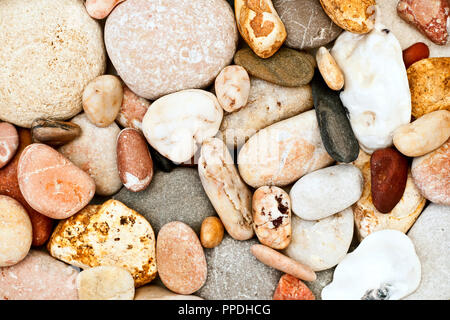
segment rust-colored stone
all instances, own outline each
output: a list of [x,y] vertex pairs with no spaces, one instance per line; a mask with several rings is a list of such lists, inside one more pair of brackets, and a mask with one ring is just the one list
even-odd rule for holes
[[307,286],[300,280],[288,274],[285,274],[281,277],[273,297],[273,300],[315,300],[315,296]]

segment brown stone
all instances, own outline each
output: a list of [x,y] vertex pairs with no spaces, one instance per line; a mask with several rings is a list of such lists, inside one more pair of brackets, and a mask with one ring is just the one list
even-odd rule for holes
[[73,140],[81,134],[81,128],[77,124],[70,122],[66,122],[48,119],[37,119],[32,122],[31,129],[32,137],[34,142],[38,142],[50,145],[56,147],[61,146]]
[[142,131],[142,122],[146,112],[150,105],[149,101],[143,98],[138,96],[133,92],[125,85],[123,85],[123,97],[122,104],[119,111],[116,121],[122,126],[126,128],[130,127]]
[[0,168],[4,167],[14,156],[16,152],[19,145],[19,137],[17,131],[13,125],[5,122],[1,122],[0,125]]
[[281,277],[273,297],[273,300],[315,300],[315,296],[307,286],[300,280],[288,274],[286,274]]

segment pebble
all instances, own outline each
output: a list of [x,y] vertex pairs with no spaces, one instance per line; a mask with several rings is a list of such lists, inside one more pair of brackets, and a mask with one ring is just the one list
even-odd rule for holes
[[125,203],[130,207],[142,214],[147,220],[151,222],[153,228],[157,234],[162,226],[172,221],[180,221],[185,223],[195,230],[196,234],[200,233],[201,225],[204,219],[210,216],[217,215],[204,190],[196,169],[190,168],[176,168],[171,172],[156,171],[153,177],[152,182],[147,189],[138,193],[132,192],[123,187],[120,192],[113,196],[113,198]]
[[333,160],[326,151],[322,143],[315,112],[311,110],[285,120],[281,121],[261,130],[247,141],[240,151],[238,156],[239,172],[242,178],[246,183],[255,188],[266,185],[285,186],[297,180],[302,176],[313,171],[327,166],[333,162]]
[[438,110],[450,110],[450,83],[448,80],[450,76],[450,57],[445,58],[430,58],[421,60],[410,67],[407,71],[411,95],[412,107],[412,114],[416,119],[426,114]]
[[148,110],[143,120],[143,132],[149,143],[163,156],[175,162],[181,163],[191,159],[194,155],[198,148],[197,144],[201,144],[204,140],[215,135],[219,129],[223,116],[223,111],[215,95],[207,91],[195,89],[181,91],[167,95],[155,101]]
[[129,190],[135,192],[141,191],[147,188],[151,181],[153,176],[153,163],[145,138],[140,131],[132,128],[126,128],[119,133],[117,140],[117,162],[120,179],[125,187]]
[[386,229],[391,229],[398,230],[405,233],[412,226],[426,204],[426,199],[422,197],[411,176],[411,172],[408,173],[405,190],[401,199],[391,212],[385,214],[378,211],[373,203],[371,192],[371,183],[370,156],[361,150],[359,157],[353,164],[360,169],[363,174],[364,180],[364,187],[362,195],[359,201],[352,206],[357,234],[359,240],[363,239],[373,232]]
[[55,150],[47,145],[35,143],[25,148],[20,157],[17,169],[18,179],[20,190],[28,204],[34,209],[40,213],[54,219],[64,219],[73,215],[87,205],[93,197],[95,192],[95,184],[92,178]]
[[238,29],[242,37],[256,54],[262,58],[269,58],[280,48],[285,40],[287,35],[285,27],[282,21],[278,15],[272,3],[272,0],[253,1],[245,0],[235,0],[235,15]]
[[225,111],[230,112],[236,111],[245,106],[247,103],[250,91],[250,79],[248,73],[242,66],[232,65],[226,67],[220,72],[215,81],[215,93],[220,104]]
[[88,15],[82,1],[54,0],[56,1],[39,0],[31,2],[27,0],[7,0],[0,3],[0,19],[3,23],[0,33],[0,41],[3,45],[0,54],[0,67],[2,71],[0,78],[0,119],[22,127],[30,127],[33,120],[37,118],[69,119],[77,114],[82,110],[81,97],[84,87],[89,81],[104,73],[106,60],[101,26]]
[[300,280],[289,274],[285,274],[281,277],[273,297],[273,300],[315,300],[315,296],[307,286]]
[[233,159],[226,146],[222,141],[216,138],[211,138],[204,141],[201,150],[201,154],[199,159],[198,172],[204,189],[228,233],[236,240],[248,240],[254,236],[251,204],[252,198],[251,192],[242,180],[234,164]]
[[363,177],[361,171],[356,167],[350,164],[340,164],[317,170],[302,177],[294,184],[290,191],[290,195],[292,202],[292,211],[299,217],[305,220],[317,220],[325,218],[342,211],[350,206],[360,199],[363,189]]
[[[210,84],[224,67],[229,65],[235,52],[238,38],[236,24],[233,13],[229,5],[224,0],[169,0],[162,2],[150,2],[146,0],[128,0],[115,8],[106,21],[104,34],[106,48],[109,56],[120,77],[132,91],[143,98],[154,100],[164,95],[186,89],[204,87]],[[175,26],[172,21],[177,21]]]
[[427,199],[436,204],[450,205],[450,138],[446,143],[436,150],[421,157],[414,158],[411,169],[414,182],[422,195]]
[[256,244],[251,247],[251,251],[254,256],[260,261],[265,264],[273,268],[289,274],[300,279],[307,281],[315,281],[317,277],[313,270],[307,266],[300,263],[288,257],[269,247],[260,244]]
[[0,169],[4,167],[14,156],[19,146],[19,138],[18,133],[16,129],[12,124],[4,122],[0,122]]
[[121,82],[116,76],[110,75],[102,75],[90,81],[83,91],[82,99],[83,109],[89,120],[98,127],[106,127],[113,123],[117,116],[121,107],[123,98],[123,91]]
[[0,296],[2,300],[77,300],[78,298],[76,283],[76,279],[78,272],[73,268],[53,258],[46,253],[41,251],[31,250],[24,260],[13,266],[4,268],[0,268]]
[[46,119],[39,119],[41,118],[33,120],[31,127],[31,132],[33,141],[46,144],[54,147],[58,147],[63,145],[73,140],[78,137],[81,133],[81,128],[77,124],[70,122],[65,122],[56,120]]
[[27,212],[31,221],[33,237],[32,240],[32,246],[42,246],[48,239],[52,231],[53,220],[46,216],[41,214],[32,208],[27,202],[20,191],[17,173],[17,168],[22,151],[31,143],[31,135],[29,130],[22,128],[18,130],[19,138],[19,147],[14,157],[5,167],[0,169],[0,194],[11,197],[20,202]]
[[[331,52],[344,73],[346,85],[340,95],[343,105],[348,109],[350,121],[355,135],[364,151],[371,153],[377,149],[388,147],[392,144],[393,131],[402,125],[410,122],[411,114],[411,100],[406,72],[399,43],[394,34],[381,24],[377,24],[372,32],[366,35],[360,35],[349,32],[345,32],[338,37]],[[373,47],[377,48],[375,53]]]
[[142,122],[145,115],[150,105],[149,101],[143,98],[138,96],[133,92],[125,85],[123,85],[123,95],[122,104],[119,110],[116,120],[122,127],[127,128],[133,128],[142,131]]
[[297,51],[293,49],[282,47],[276,54],[269,58],[265,59],[259,57],[248,48],[241,49],[235,54],[234,59],[235,64],[239,65],[245,68],[250,75],[267,81],[281,86],[292,87],[299,87],[308,84],[313,77],[315,65],[314,58],[310,55],[306,53]]
[[161,286],[155,285],[149,285],[138,288],[136,291],[134,300],[203,300],[202,298],[192,295],[180,295],[172,292]]
[[287,37],[284,44],[289,47],[302,50],[307,49],[311,49],[326,45],[335,39],[343,30],[333,23],[324,11],[318,0],[305,0],[301,1],[293,0],[273,0],[273,4],[281,19],[284,24],[287,31]]
[[107,17],[110,13],[117,5],[126,0],[86,0],[85,4],[87,12],[92,18],[99,19],[103,19]]
[[27,213],[21,204],[12,198],[7,196],[0,195],[0,244],[0,267],[6,267],[14,265],[23,260],[28,253],[30,249],[32,241],[32,225]]
[[375,0],[364,0],[360,1],[348,0],[319,0],[324,10],[334,23],[335,23],[340,27],[350,32],[357,34],[364,34],[369,32],[374,28],[375,12],[375,7],[376,3]]
[[344,258],[348,251],[353,237],[354,220],[352,210],[348,208],[341,212],[329,217],[314,221],[310,221],[304,220],[295,216],[292,217],[292,239],[291,243],[284,252],[289,257],[309,267],[314,271],[319,271],[328,269],[335,266]]
[[316,59],[319,71],[329,88],[337,91],[342,89],[344,85],[344,76],[342,71],[339,67],[335,60],[328,50],[324,47],[320,47],[316,54]]
[[450,293],[448,289],[450,286],[450,276],[449,272],[450,268],[449,248],[450,238],[450,207],[442,205],[430,204],[423,212],[407,234],[414,244],[416,251],[421,263],[421,282],[417,290],[406,298],[408,300],[450,300]]
[[197,236],[191,228],[182,222],[174,221],[163,226],[158,234],[156,253],[157,251],[158,272],[162,281],[167,288],[176,293],[183,294],[191,294],[197,291],[204,285],[207,275],[207,266],[203,249]]
[[403,196],[405,190],[408,174],[408,167],[409,167],[407,158],[395,149],[393,148],[386,148],[384,149],[379,149],[372,154],[370,162],[371,182],[371,192],[372,202],[376,209],[382,213],[388,213],[394,209]]
[[135,286],[138,287],[150,282],[156,277],[157,271],[155,252],[155,236],[151,225],[145,218],[119,201],[109,200],[101,205],[89,205],[71,218],[61,221],[55,229],[47,245],[48,250],[52,256],[67,263],[84,269],[99,266],[118,266],[126,269],[133,275]]
[[104,128],[97,127],[88,120],[86,114],[82,113],[70,121],[81,127],[82,131],[81,135],[77,138],[58,149],[59,151],[77,166],[87,173],[94,179],[96,187],[96,194],[106,196],[116,193],[122,186],[117,166],[117,138],[120,132],[119,127],[114,123]]
[[255,239],[244,241],[235,240],[226,234],[220,245],[212,249],[206,249],[205,252],[208,269],[208,276],[205,284],[197,293],[197,295],[207,300],[270,300],[272,297],[282,272],[280,272],[258,261],[252,254],[250,250],[251,246],[259,242]]
[[257,78],[251,77],[250,93],[246,106],[235,112],[224,114],[223,120],[220,127],[220,133],[223,140],[227,145],[239,147],[243,145],[250,137],[260,130],[275,123],[297,115],[305,111],[310,110],[313,106],[313,99],[310,85],[306,85],[298,87],[283,87]]
[[426,44],[422,42],[418,42],[403,50],[403,58],[405,65],[406,69],[407,69],[413,64],[418,61],[429,58],[430,52],[429,48]]
[[285,249],[289,244],[291,240],[291,201],[288,194],[283,189],[272,186],[264,186],[259,188],[254,192],[252,200],[252,208],[255,233],[262,244],[275,249]]
[[347,111],[342,103],[338,93],[328,88],[326,84],[319,74],[316,74],[312,82],[312,89],[316,114],[322,141],[329,155],[336,161],[347,163],[354,161],[357,157],[359,152],[359,144],[356,138],[349,120],[347,116]]
[[[411,123],[398,128],[394,133],[393,141],[395,146],[400,152],[409,157],[417,157],[422,156],[438,148],[447,141],[450,136],[450,112],[446,110],[438,110],[424,115]],[[433,127],[433,131],[429,129]]]
[[133,300],[135,292],[134,281],[132,275],[126,269],[115,266],[99,266],[83,270],[83,271],[78,274],[76,282],[77,284],[78,296],[80,300]]
[[212,216],[204,219],[201,226],[200,237],[201,244],[205,248],[213,248],[219,245],[223,239],[224,233],[224,227],[221,221],[218,217]]

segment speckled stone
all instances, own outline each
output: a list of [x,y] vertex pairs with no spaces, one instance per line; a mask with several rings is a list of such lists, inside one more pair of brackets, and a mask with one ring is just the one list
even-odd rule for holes
[[185,223],[195,230],[198,235],[202,222],[205,218],[216,214],[202,186],[196,169],[192,168],[175,168],[172,172],[168,173],[160,171],[156,172],[153,177],[152,182],[146,190],[135,193],[123,188],[114,198],[124,203],[128,206],[146,217],[150,222],[157,234],[162,226],[172,221],[180,221]]

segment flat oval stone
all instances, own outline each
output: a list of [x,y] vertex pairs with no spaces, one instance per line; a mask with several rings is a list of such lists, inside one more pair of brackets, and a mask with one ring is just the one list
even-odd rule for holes
[[151,182],[153,175],[153,162],[144,136],[137,129],[128,128],[121,131],[117,139],[117,161],[120,178],[125,187],[131,191],[136,192],[144,190]]
[[18,148],[19,144],[19,137],[16,128],[12,124],[4,122],[0,122],[0,168],[4,167],[14,156]]
[[339,93],[330,89],[319,74],[317,72],[312,82],[312,89],[315,109],[321,135],[322,141],[329,155],[336,161],[348,163],[354,161],[358,157],[359,151],[359,144],[356,138],[349,120],[347,116],[347,112],[340,99]]
[[269,58],[265,59],[259,57],[249,48],[245,48],[240,50],[235,54],[234,59],[235,64],[239,65],[245,68],[250,75],[281,86],[292,87],[298,87],[308,84],[311,80],[314,74],[314,58],[306,53],[287,48],[280,48],[280,50]]
[[241,108],[246,105],[250,90],[250,79],[246,70],[240,66],[232,65],[224,68],[215,79],[215,93],[219,102],[223,109],[229,112],[233,112]]
[[95,183],[90,176],[78,168],[65,157],[52,148],[46,145],[36,143],[26,147],[21,156],[18,165],[18,180],[20,189],[26,201],[37,211],[51,218],[58,219],[64,219],[73,215],[87,205],[93,197],[95,192]]
[[138,288],[136,291],[134,300],[203,300],[203,299],[194,295],[183,295],[177,294],[159,285],[148,285]]
[[70,122],[66,122],[48,119],[37,119],[32,122],[31,129],[32,137],[34,142],[38,142],[50,145],[56,147],[61,146],[73,140],[81,134],[81,128],[77,124]]
[[341,164],[317,170],[302,177],[294,184],[290,191],[293,212],[299,217],[306,220],[315,220],[322,219],[346,209],[359,200],[363,190],[363,177],[361,171],[356,167],[349,164]]
[[273,297],[273,300],[315,300],[315,296],[307,286],[300,280],[289,274],[285,274],[281,277]]
[[276,123],[260,131],[249,139],[239,152],[238,158],[239,172],[244,181],[255,188],[266,185],[285,186],[297,180],[302,176],[310,172],[324,167],[332,163],[333,159],[327,153],[322,143],[315,112],[311,110],[294,117]]
[[12,198],[7,196],[0,195],[0,244],[0,267],[7,267],[18,263],[27,255],[30,249],[32,241],[32,225],[27,213],[21,204]]
[[159,276],[166,287],[172,291],[181,294],[190,294],[196,292],[204,285],[207,275],[207,268],[206,261],[203,249],[197,236],[191,228],[182,222],[174,221],[163,226],[158,234],[157,245],[156,250]]
[[77,300],[78,298],[76,283],[76,279],[78,272],[73,268],[53,258],[45,252],[41,251],[31,250],[24,260],[13,266],[0,268],[0,298],[7,300]]
[[142,122],[145,115],[150,105],[149,101],[137,95],[133,92],[123,83],[123,97],[122,104],[119,110],[116,120],[121,126],[126,128],[130,127],[142,131]]

